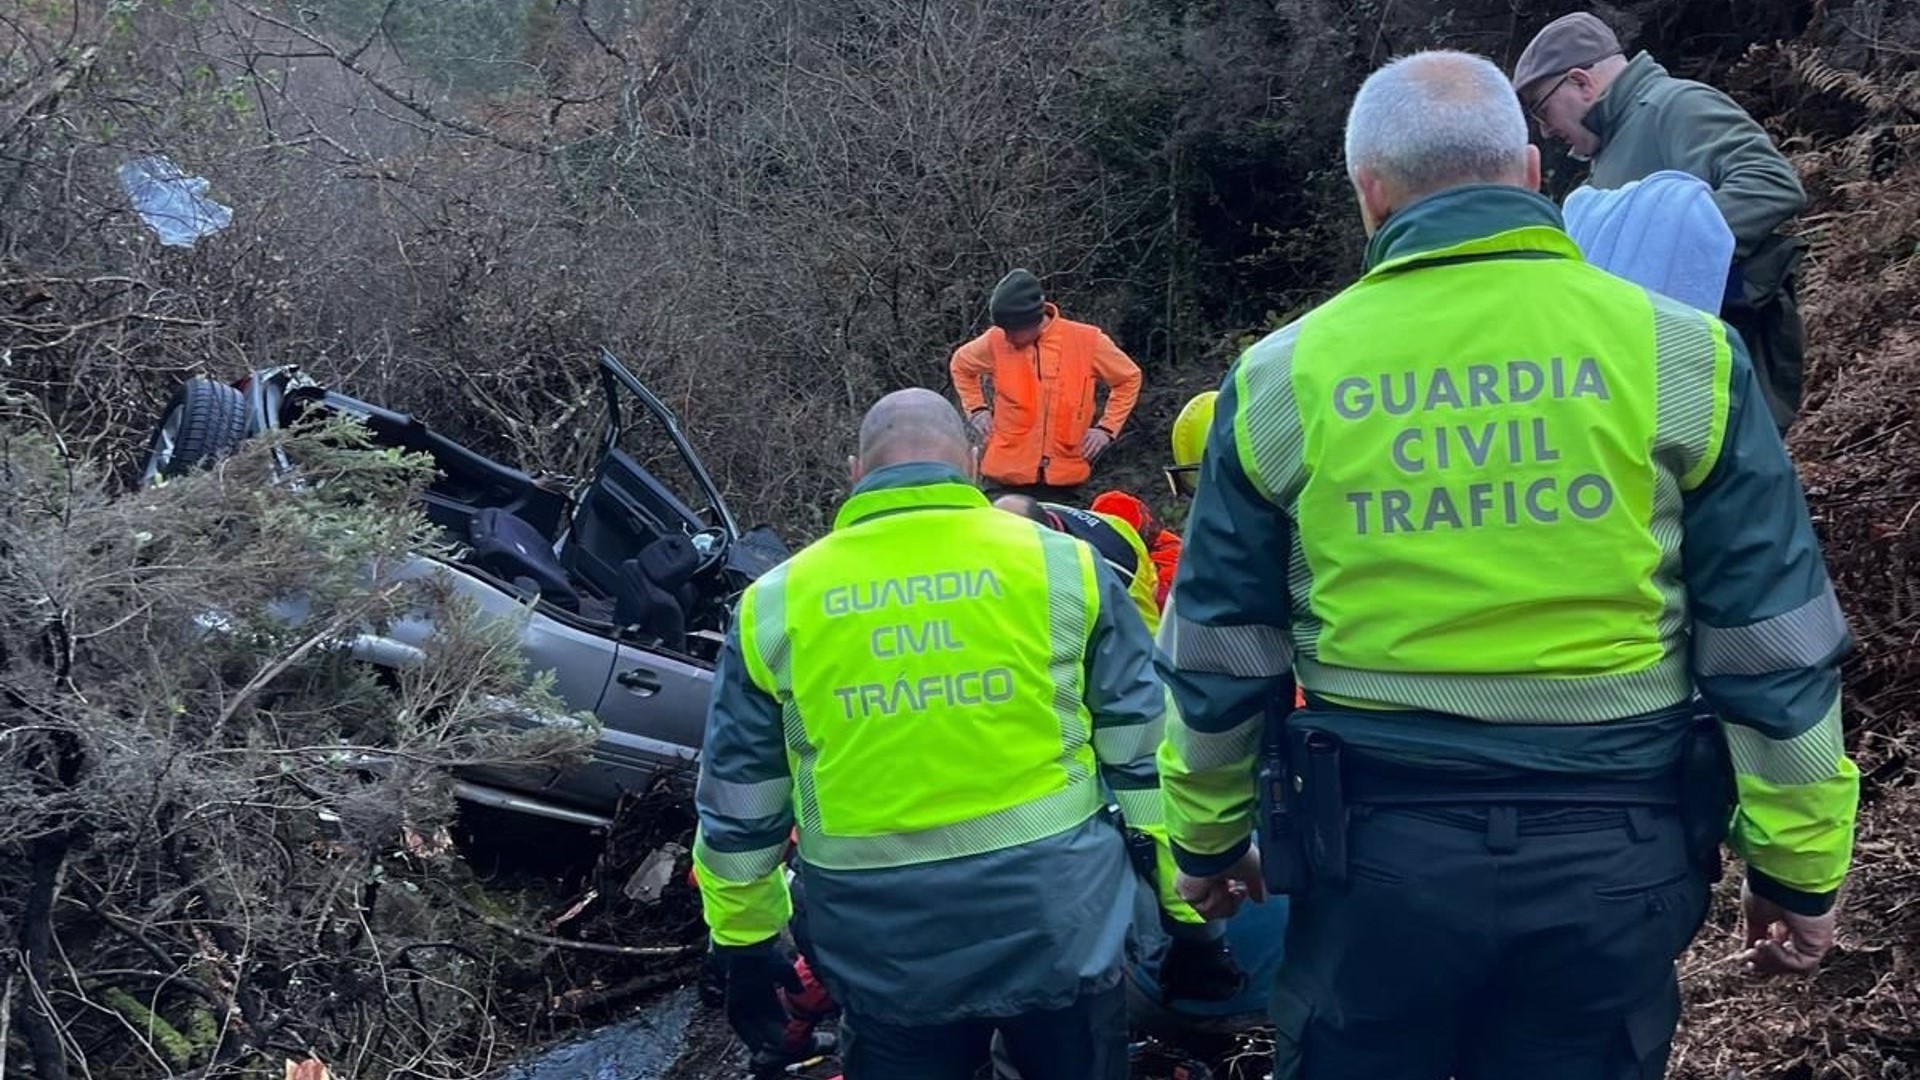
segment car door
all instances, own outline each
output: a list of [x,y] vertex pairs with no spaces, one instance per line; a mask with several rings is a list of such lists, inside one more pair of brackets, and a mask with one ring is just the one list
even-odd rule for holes
[[690,535],[716,527],[737,538],[740,531],[710,475],[682,433],[672,412],[608,351],[601,350],[600,373],[606,412],[602,457],[593,478],[579,499],[563,555],[569,570],[609,596],[618,594],[621,564],[661,536]]
[[[482,579],[430,558],[416,556],[396,575],[403,578],[434,577],[474,605],[480,618],[521,625],[520,641],[529,674],[551,672],[553,691],[569,712],[599,712],[610,684],[619,646],[608,637],[563,620],[537,608],[529,610],[522,601]],[[423,612],[396,620],[383,635],[362,635],[353,642],[354,654],[378,666],[397,669],[417,660],[419,650],[427,647],[435,628]],[[572,785],[565,773],[548,765],[507,768],[474,766],[461,771],[468,780],[531,794],[571,791]]]
[[577,784],[596,798],[612,801],[622,792],[631,792],[663,773],[678,774],[690,783],[701,743],[713,677],[712,669],[690,658],[622,642],[615,657],[614,673],[596,713],[604,728],[591,763],[568,777],[570,785]]

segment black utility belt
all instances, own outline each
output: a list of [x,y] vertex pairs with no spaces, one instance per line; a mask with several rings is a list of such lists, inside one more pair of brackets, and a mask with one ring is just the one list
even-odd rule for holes
[[1566,775],[1537,775],[1501,778],[1466,778],[1372,763],[1348,751],[1341,781],[1346,804],[1427,806],[1473,804],[1677,807],[1681,801],[1682,772],[1678,764],[1660,776],[1641,779],[1595,778]]
[[[1643,779],[1597,778],[1565,774],[1530,774],[1496,778],[1471,778],[1384,761],[1346,747],[1336,735],[1323,730],[1294,728],[1270,720],[1257,768],[1262,864],[1270,891],[1298,896],[1315,887],[1338,887],[1345,884],[1349,817],[1355,806],[1620,808],[1644,819],[1644,807],[1678,807],[1687,821],[1688,845],[1705,866],[1717,866],[1717,851],[1732,805],[1732,779],[1723,739],[1708,718],[1701,718],[1690,729],[1681,759],[1661,774]],[[1512,826],[1514,813],[1507,809],[1499,818]]]

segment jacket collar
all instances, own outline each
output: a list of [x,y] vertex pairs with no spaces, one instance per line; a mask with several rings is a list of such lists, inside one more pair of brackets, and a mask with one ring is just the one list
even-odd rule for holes
[[[1060,313],[1056,305],[1050,301],[1043,301],[1043,316],[1040,336],[1043,340],[1053,332],[1060,322]],[[1000,342],[1011,347],[1004,329],[994,325],[991,330],[993,334],[997,335]]]
[[1649,81],[1658,77],[1665,77],[1669,74],[1648,52],[1642,51],[1633,57],[1602,96],[1591,107],[1581,123],[1600,138],[1602,147],[1620,129]]
[[1509,185],[1469,185],[1445,190],[1418,200],[1390,216],[1370,240],[1366,255],[1366,279],[1390,273],[1418,264],[1448,258],[1530,253],[1536,256],[1580,258],[1579,248],[1564,231],[1564,222],[1557,207],[1542,195]]
[[927,509],[967,509],[986,508],[990,505],[984,494],[956,469],[938,462],[907,462],[882,467],[867,474],[855,487],[851,496],[840,508],[833,523],[835,532],[874,518],[900,512]]

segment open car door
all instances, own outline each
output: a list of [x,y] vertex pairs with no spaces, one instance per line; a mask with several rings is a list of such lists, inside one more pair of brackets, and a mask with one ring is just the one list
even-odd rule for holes
[[592,480],[578,501],[564,555],[569,570],[606,596],[617,599],[632,591],[638,570],[633,561],[649,562],[663,550],[691,546],[700,554],[717,545],[729,546],[741,533],[717,487],[681,431],[671,411],[607,350],[600,350],[600,377],[605,396],[606,421],[602,457]]

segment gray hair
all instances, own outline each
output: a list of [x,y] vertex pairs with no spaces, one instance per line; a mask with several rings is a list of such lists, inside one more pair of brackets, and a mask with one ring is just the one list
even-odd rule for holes
[[859,430],[859,456],[865,468],[872,469],[905,462],[941,462],[963,470],[969,463],[971,451],[967,427],[954,406],[940,394],[921,388],[910,388],[886,394],[867,411]]
[[1418,52],[1390,62],[1365,79],[1349,111],[1345,136],[1345,155],[1350,180],[1363,168],[1414,197],[1463,184],[1508,182],[1524,165],[1529,130],[1519,102],[1503,71],[1482,56],[1450,50]]

